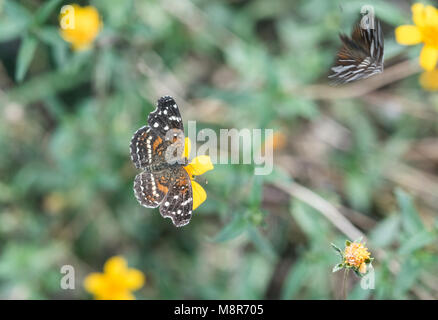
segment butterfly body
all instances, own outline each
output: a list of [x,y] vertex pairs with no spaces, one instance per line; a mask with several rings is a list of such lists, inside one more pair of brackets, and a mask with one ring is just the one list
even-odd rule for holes
[[365,79],[377,74],[383,72],[384,52],[384,40],[381,28],[380,23],[377,19],[373,24],[374,28],[362,28],[361,23],[357,23],[354,28],[351,37],[340,33],[340,38],[343,44],[337,55],[337,60],[335,66],[331,68],[332,73],[328,76],[337,84],[353,82],[361,79]]
[[172,97],[164,96],[157,101],[157,108],[148,116],[148,125],[137,130],[132,137],[130,146],[131,158],[135,166],[143,171],[134,178],[134,193],[136,198],[141,205],[150,208],[160,207],[161,216],[170,218],[176,227],[184,226],[190,222],[193,205],[193,197],[190,177],[184,168],[188,163],[188,159],[183,156],[184,146],[184,129],[178,107]]

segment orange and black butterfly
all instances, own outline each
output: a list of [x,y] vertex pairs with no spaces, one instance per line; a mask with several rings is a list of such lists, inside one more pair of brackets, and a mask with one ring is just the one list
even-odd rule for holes
[[336,84],[343,84],[370,77],[379,73],[383,72],[384,52],[384,39],[379,20],[373,18],[372,23],[368,24],[364,26],[360,21],[355,26],[352,33],[351,38],[344,34],[340,34],[340,38],[343,44],[337,55],[335,66],[331,68],[332,73],[328,76]]
[[180,227],[189,223],[192,215],[193,202],[192,185],[188,174],[184,167],[188,164],[188,160],[183,156],[184,148],[184,129],[179,109],[173,98],[169,96],[163,96],[158,100],[156,109],[148,116],[148,125],[137,130],[132,137],[130,145],[131,158],[135,166],[143,171],[134,178],[134,193],[139,203],[144,206],[150,208],[158,207],[162,216],[170,218],[175,226]]

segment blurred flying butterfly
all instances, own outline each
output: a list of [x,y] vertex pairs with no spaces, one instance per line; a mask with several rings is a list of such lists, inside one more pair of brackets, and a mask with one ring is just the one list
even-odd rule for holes
[[158,100],[156,109],[148,115],[148,125],[137,130],[131,140],[130,146],[131,158],[136,167],[143,170],[134,180],[134,194],[141,205],[150,208],[159,207],[160,214],[166,218],[170,218],[175,226],[180,227],[189,223],[192,215],[193,202],[192,187],[188,173],[184,168],[189,162],[183,155],[184,149],[184,129],[178,106],[171,96],[163,96]]
[[337,55],[337,60],[334,67],[330,68],[332,72],[329,76],[330,79],[334,79],[334,84],[340,84],[352,82],[358,80],[367,78],[379,73],[383,72],[384,50],[384,39],[380,23],[377,19],[372,18],[371,23],[364,24],[363,22],[358,22],[355,26],[352,33],[351,38],[344,34],[340,34],[340,38],[343,44]]

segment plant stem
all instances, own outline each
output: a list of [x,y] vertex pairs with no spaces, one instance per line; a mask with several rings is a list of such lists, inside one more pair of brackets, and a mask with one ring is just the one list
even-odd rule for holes
[[349,269],[347,268],[345,269],[344,269],[343,286],[343,299],[346,300],[347,300],[347,292],[346,288],[347,284],[347,278],[349,271]]

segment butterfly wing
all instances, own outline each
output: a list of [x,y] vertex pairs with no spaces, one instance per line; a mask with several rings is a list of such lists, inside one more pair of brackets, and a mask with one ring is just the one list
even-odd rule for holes
[[145,168],[151,165],[158,164],[163,168],[165,163],[173,163],[180,160],[183,164],[184,138],[184,129],[182,119],[180,115],[179,109],[173,98],[169,96],[163,96],[158,100],[156,109],[149,114],[148,121],[149,126],[145,126],[139,129],[132,137],[130,146],[131,154],[131,158],[137,168]]
[[160,205],[167,194],[170,186],[172,178],[168,169],[160,172],[156,173],[143,172],[139,174],[135,177],[134,184],[134,193],[139,203],[143,206],[150,208],[155,208]]
[[157,102],[157,106],[155,110],[149,114],[148,123],[152,130],[162,137],[164,141],[168,142],[171,147],[166,150],[165,156],[168,163],[176,163],[174,162],[184,163],[183,159],[184,143],[184,129],[182,120],[178,106],[173,98],[169,96],[162,96]]
[[171,176],[173,177],[167,195],[160,206],[160,212],[162,216],[170,218],[175,226],[180,227],[189,223],[192,215],[193,203],[193,194],[191,182],[188,174],[183,167],[179,167],[172,170]]
[[[130,147],[132,160],[136,167],[145,171],[137,175],[134,181],[134,192],[137,199],[142,206],[153,208],[160,206],[160,212],[163,217],[169,217],[177,228],[190,222],[193,205],[193,199],[191,182],[188,174],[183,167],[185,162],[183,158],[184,144],[184,129],[178,106],[172,97],[164,96],[158,100],[157,107],[148,117],[148,125],[141,128],[132,136]],[[182,161],[180,166],[174,166],[174,159]]]
[[164,163],[165,159],[165,153],[170,142],[165,140],[157,131],[153,130],[148,126],[144,126],[136,131],[133,136],[131,140],[130,147],[131,159],[136,167],[136,168],[140,169],[144,169],[150,166],[155,164]]
[[156,109],[148,115],[148,123],[151,128],[165,138],[167,132],[171,129],[175,129],[180,130],[184,132],[183,122],[180,114],[179,109],[175,101],[172,97],[168,96],[163,96],[158,100]]
[[335,66],[331,68],[332,73],[328,76],[336,83],[346,83],[367,78],[383,71],[383,64],[384,42],[383,33],[379,21],[375,20],[375,29],[362,29],[359,22],[356,24],[353,30],[351,38],[341,33],[340,37],[343,44],[337,55],[337,60]]

